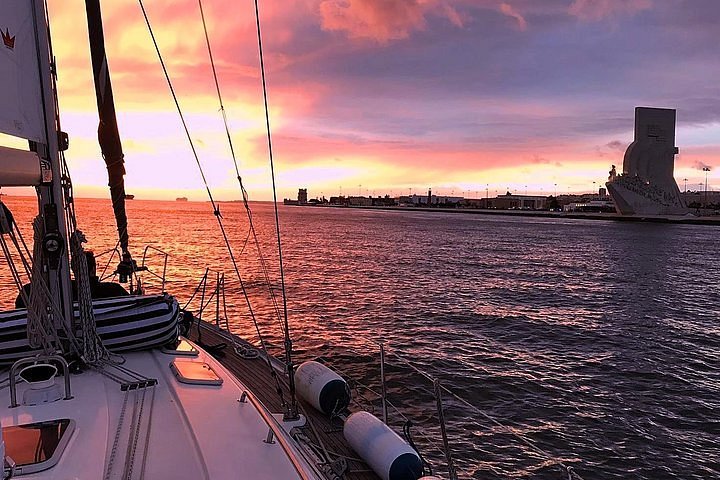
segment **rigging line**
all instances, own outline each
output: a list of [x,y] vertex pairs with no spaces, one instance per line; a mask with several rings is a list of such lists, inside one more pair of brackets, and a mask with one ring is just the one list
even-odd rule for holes
[[292,343],[290,338],[287,307],[285,282],[279,221],[275,175],[269,114],[267,89],[261,31],[258,0],[254,0],[255,14],[259,56],[262,84],[265,115],[269,158],[273,191],[273,201],[278,250],[282,295],[285,335],[285,350],[292,406],[296,410],[295,386],[293,366],[292,363]]
[[[246,302],[247,307],[263,350],[267,351],[266,343],[261,331],[241,275],[228,237],[224,227],[219,209],[213,197],[188,128],[166,66],[162,56],[148,16],[142,0],[138,0],[149,32],[166,80],[171,93],[188,141],[203,181],[216,218],[233,266]],[[283,404],[285,404],[279,382],[268,356],[267,364],[276,383],[278,393]],[[295,402],[293,394],[293,404]]]
[[218,79],[207,28],[202,4],[202,0],[198,0],[204,33],[212,70],[214,81],[222,115],[230,150],[238,179],[240,179],[240,175],[239,170],[231,137],[223,103]]
[[[573,468],[560,459],[545,451],[531,440],[518,433],[511,427],[499,421],[493,416],[487,413],[478,407],[472,404],[444,385],[440,384],[440,388],[469,409],[479,414],[487,420],[505,431],[539,455],[549,461],[553,462],[561,467],[572,476],[580,480],[582,480],[581,476],[575,472]],[[416,367],[413,363],[396,353],[390,352],[397,360],[428,380],[433,383],[438,379]]]
[[268,289],[275,313],[280,324],[281,331],[285,336],[285,327],[282,323],[282,318],[275,293],[271,286],[268,268],[259,243],[254,225],[250,208],[248,202],[248,196],[241,177],[229,128],[226,114],[223,102],[213,55],[202,4],[202,0],[198,0],[199,7],[206,43],[210,62],[218,99],[219,105],[223,120],[229,146],[237,178],[241,191],[244,206],[247,213],[250,228],[253,235],[259,258],[261,267]]

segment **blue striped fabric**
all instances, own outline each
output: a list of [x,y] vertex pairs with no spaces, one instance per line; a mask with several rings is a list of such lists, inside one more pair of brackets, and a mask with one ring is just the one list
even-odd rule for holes
[[[162,346],[178,338],[178,324],[181,312],[177,300],[169,294],[160,295],[130,296],[93,300],[97,331],[104,345],[112,352],[139,350]],[[27,309],[19,309],[0,313],[0,364],[7,364],[41,351],[31,349],[27,337]],[[78,316],[77,304],[74,315]]]

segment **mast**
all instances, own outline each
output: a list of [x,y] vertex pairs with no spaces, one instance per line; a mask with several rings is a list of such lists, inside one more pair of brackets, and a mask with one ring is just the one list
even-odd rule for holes
[[[73,332],[72,325],[73,317],[69,259],[68,254],[68,232],[65,214],[65,206],[60,163],[60,148],[66,145],[60,145],[59,139],[55,84],[55,63],[51,62],[52,54],[50,50],[49,26],[44,0],[33,0],[33,15],[44,121],[46,143],[31,143],[40,158],[43,182],[37,189],[39,201],[39,211],[45,222],[45,234],[42,240],[45,251],[49,284],[57,288],[51,288],[51,295],[61,308],[65,319],[56,319],[56,323],[64,320],[66,331]],[[64,144],[67,138],[62,134]]]
[[113,209],[117,227],[120,245],[123,256],[123,262],[132,267],[132,261],[128,248],[128,242],[127,219],[125,207],[124,166],[124,157],[118,129],[111,82],[106,56],[101,12],[99,0],[85,0],[89,39],[94,77],[94,83],[99,117],[98,134],[98,139],[107,169]]

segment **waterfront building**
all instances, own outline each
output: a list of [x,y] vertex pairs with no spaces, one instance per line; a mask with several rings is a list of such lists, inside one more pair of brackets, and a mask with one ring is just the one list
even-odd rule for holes
[[352,206],[372,206],[373,202],[372,197],[356,196],[350,196],[346,198],[346,204]]
[[595,199],[593,200],[578,202],[573,202],[563,206],[563,212],[604,212],[608,213],[615,212],[615,204],[609,199]]
[[284,205],[307,205],[308,203],[307,188],[300,188],[298,191],[297,199],[290,199],[286,198],[282,201]]
[[696,191],[687,191],[682,193],[682,197],[688,208],[693,210],[700,208],[708,208],[716,210],[720,209],[720,191],[709,191],[700,190]]
[[298,190],[298,194],[297,198],[298,204],[303,205],[308,203],[308,196],[307,189],[305,188],[301,188]]
[[433,195],[430,190],[427,195],[420,195],[412,194],[414,195],[400,196],[398,199],[398,203],[402,205],[415,206],[436,206],[441,207],[446,206],[450,207],[455,206],[463,201],[465,197],[455,196],[451,196]]
[[501,209],[539,210],[546,209],[547,196],[525,195],[518,195],[508,192],[505,194],[488,200],[488,208]]

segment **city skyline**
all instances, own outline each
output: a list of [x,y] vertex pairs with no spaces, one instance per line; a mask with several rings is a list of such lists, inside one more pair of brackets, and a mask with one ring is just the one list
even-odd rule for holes
[[[486,188],[532,194],[579,193],[605,182],[611,163],[621,169],[623,152],[632,139],[634,106],[642,105],[675,108],[678,112],[676,180],[695,190],[709,172],[709,187],[717,186],[716,166],[720,145],[720,87],[714,81],[720,71],[713,47],[720,6],[712,1],[666,2],[647,0],[456,1],[366,0],[294,0],[260,3],[265,49],[279,197],[293,196],[299,185],[327,195],[359,185],[378,191],[436,190],[481,192]],[[108,54],[126,159],[127,191],[143,198],[206,197],[136,2],[115,2],[103,4]],[[163,1],[146,6],[214,192],[219,199],[237,199],[239,194],[214,90],[196,1]],[[225,105],[241,169],[251,198],[264,201],[271,197],[252,5],[225,1],[204,5]],[[50,1],[49,8],[59,75],[61,119],[70,136],[69,163],[78,196],[107,196],[105,170],[95,141],[97,124],[83,3]]]

